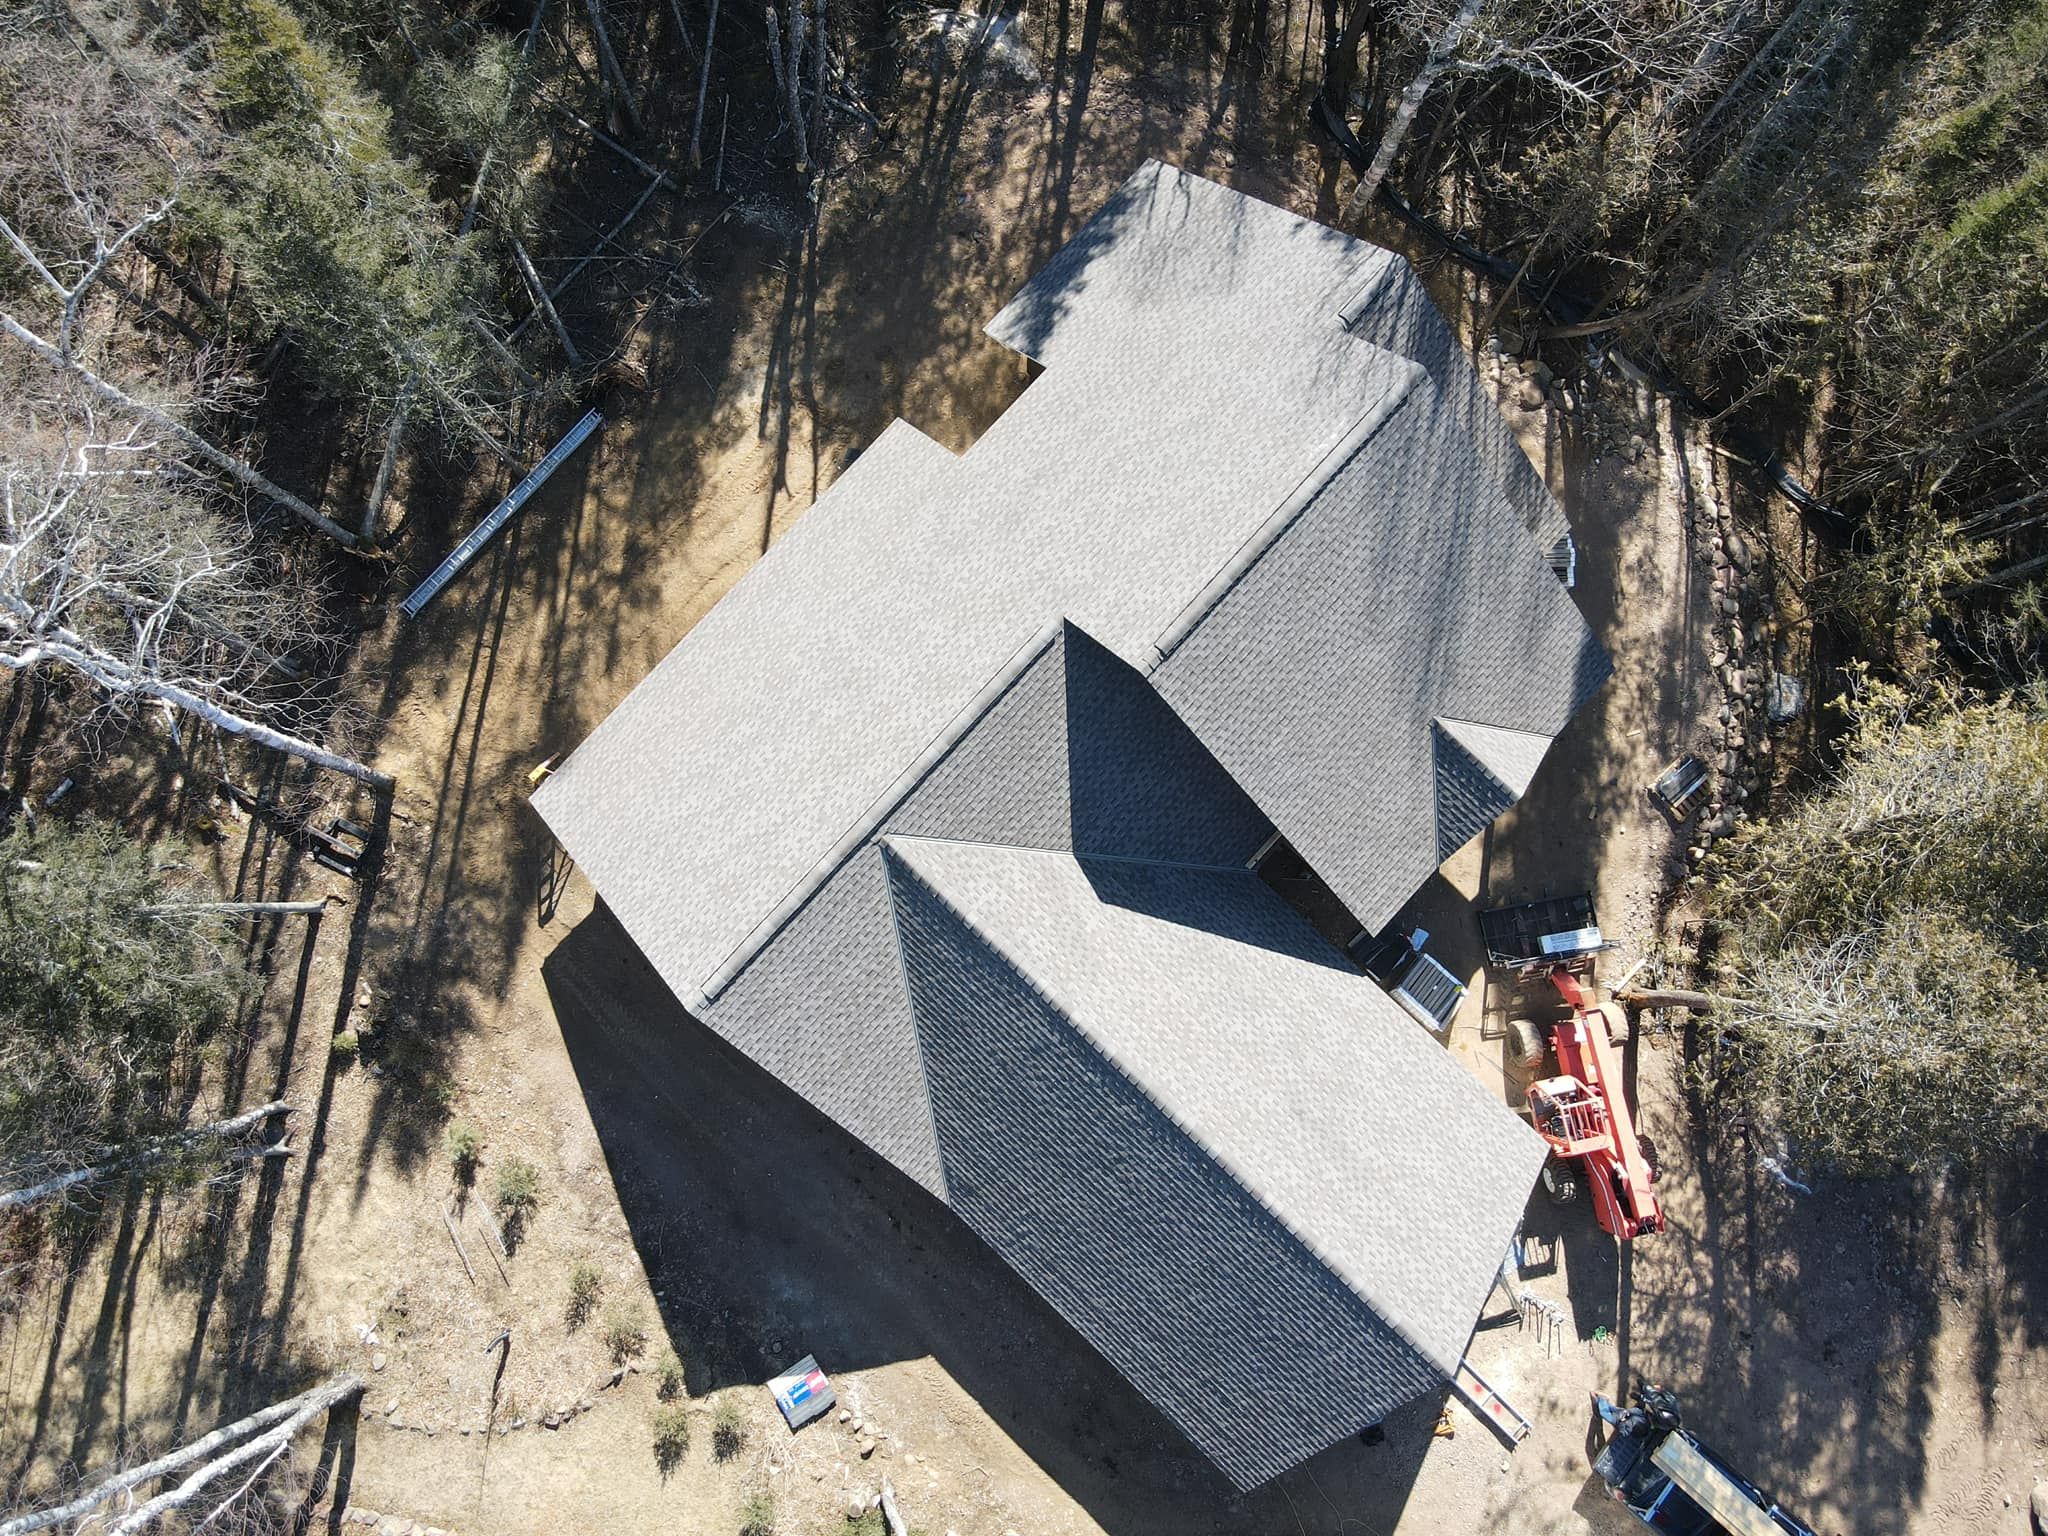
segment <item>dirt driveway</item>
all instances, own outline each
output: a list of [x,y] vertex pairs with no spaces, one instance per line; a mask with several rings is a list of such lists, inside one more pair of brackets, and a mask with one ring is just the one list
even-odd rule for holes
[[[978,327],[1143,154],[1159,154],[1307,213],[1331,214],[1332,167],[1291,126],[1315,62],[1295,25],[1254,70],[1243,52],[1112,16],[1032,34],[1038,79],[906,79],[886,139],[833,188],[814,229],[777,196],[676,201],[649,229],[697,246],[712,302],[653,332],[648,397],[614,402],[604,435],[416,626],[380,610],[363,638],[353,682],[374,724],[365,747],[401,779],[382,884],[367,892],[329,878],[254,828],[218,855],[224,889],[346,899],[312,934],[272,924],[250,941],[272,984],[265,1010],[209,1091],[231,1105],[282,1095],[300,1104],[296,1159],[245,1183],[172,1198],[138,1192],[77,1241],[0,1324],[0,1476],[29,1491],[130,1447],[194,1433],[313,1370],[364,1370],[363,1416],[303,1450],[360,1508],[469,1532],[734,1531],[749,1495],[771,1494],[784,1536],[843,1531],[847,1497],[892,1479],[914,1527],[971,1536],[1073,1532],[1618,1532],[1632,1528],[1588,1478],[1586,1393],[1649,1370],[1678,1385],[1703,1430],[1827,1531],[2021,1531],[2024,1493],[2048,1451],[2042,1219],[2026,1190],[1784,1189],[1739,1136],[1703,1137],[1686,1112],[1679,1036],[1650,1037],[1634,1055],[1645,1120],[1663,1151],[1673,1231],[1617,1256],[1580,1209],[1531,1204],[1532,1290],[1558,1310],[1483,1326],[1472,1357],[1536,1423],[1514,1454],[1454,1404],[1444,1439],[1432,1400],[1241,1499],[938,1206],[684,1016],[526,808],[529,769],[580,740],[894,414],[963,449],[1023,386],[1024,367]],[[1471,902],[1592,886],[1624,963],[1654,940],[1673,847],[1639,791],[1703,718],[1697,565],[1684,536],[1686,499],[1720,494],[1712,458],[1664,415],[1624,401],[1606,422],[1516,409],[1513,418],[1572,514],[1585,558],[1579,596],[1617,659],[1617,677],[1560,742],[1523,805],[1447,866],[1414,907],[1456,968],[1478,975]],[[652,1372],[612,1373],[600,1317],[571,1324],[569,1273],[596,1264],[608,1305],[639,1310],[644,1368],[671,1344],[685,1361],[695,1434],[667,1477],[651,1454]],[[513,1157],[540,1170],[542,1202],[510,1259],[498,1259],[441,1149],[452,1120],[482,1134],[481,1191]],[[788,1437],[756,1385],[768,1368],[811,1350],[836,1374],[849,1414]],[[501,486],[415,495],[415,562],[423,567]],[[1508,1089],[1476,1000],[1453,1045],[1481,1079]],[[711,1434],[720,1403],[741,1414],[743,1439],[722,1458]],[[1468,325],[1474,309],[1453,272],[1432,274],[1442,301]],[[342,1028],[361,1036],[359,1061],[329,1051]],[[509,1326],[504,1366],[483,1346]]]

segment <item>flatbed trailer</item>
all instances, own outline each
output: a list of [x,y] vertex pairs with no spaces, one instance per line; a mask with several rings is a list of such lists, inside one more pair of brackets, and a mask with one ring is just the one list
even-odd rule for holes
[[1591,894],[1584,893],[1503,907],[1480,913],[1478,922],[1489,965],[1519,977],[1564,964],[1578,963],[1610,947],[1600,929]]

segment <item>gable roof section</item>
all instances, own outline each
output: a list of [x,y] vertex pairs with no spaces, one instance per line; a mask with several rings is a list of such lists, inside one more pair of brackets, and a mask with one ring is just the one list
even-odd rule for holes
[[[1424,384],[1403,395],[1380,427],[1173,638],[1151,675],[1154,684],[1363,924],[1385,924],[1447,855],[1439,832],[1437,719],[1477,723],[1466,735],[1500,764],[1497,789],[1534,770],[1526,752],[1507,751],[1506,742],[1549,741],[1608,674],[1608,660],[1506,500],[1486,489],[1484,468],[1435,391]],[[1519,794],[1463,799],[1453,820],[1468,837]]]
[[1334,313],[1387,253],[1155,163],[1135,175],[1075,243],[1127,255],[1159,281],[1097,323],[1048,333],[1049,367],[960,459],[898,422],[861,456],[535,794],[535,804],[678,995],[699,1009],[744,959],[764,918],[797,893],[829,852],[886,803],[907,767],[935,748],[1052,621],[1067,617],[1135,666],[1148,663],[1153,641],[1280,507],[1326,472],[1333,455],[1423,377],[1419,368],[1343,331]]
[[1362,307],[1351,325],[1352,333],[1421,364],[1428,372],[1442,401],[1475,449],[1487,484],[1499,489],[1545,555],[1570,530],[1565,512],[1517,441],[1510,426],[1419,277],[1405,261],[1394,260],[1369,304]]
[[1428,1358],[1447,1372],[1461,1355],[1479,1299],[1445,1294],[1445,1272],[1496,1259],[1541,1159],[1541,1143],[1250,870],[1085,857],[960,842],[891,838],[887,849],[995,947],[1080,1030]]
[[[1054,631],[1024,669],[923,773],[873,831],[1150,858],[1244,864],[1271,826],[1137,672],[1069,624]],[[831,867],[701,1016],[712,1028],[941,1199],[947,1198],[891,922],[886,878],[874,847],[865,842]]]
[[[883,844],[951,1204],[1240,1484],[1254,1483],[1379,1417],[1452,1371],[1542,1158],[1543,1145],[1249,872],[892,837]],[[1062,1173],[1076,1146],[1100,1138],[1076,1173]]]

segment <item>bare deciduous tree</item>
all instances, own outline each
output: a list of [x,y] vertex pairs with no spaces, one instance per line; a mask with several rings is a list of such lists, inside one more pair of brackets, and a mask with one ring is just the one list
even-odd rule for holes
[[318,642],[315,602],[280,560],[261,549],[248,527],[216,512],[177,452],[178,440],[151,436],[135,425],[109,436],[86,400],[70,399],[60,448],[33,459],[20,450],[0,464],[0,666],[20,672],[53,662],[91,681],[116,712],[151,706],[185,712],[225,731],[384,790],[390,776],[296,734],[291,728],[302,690],[277,664],[294,648]]

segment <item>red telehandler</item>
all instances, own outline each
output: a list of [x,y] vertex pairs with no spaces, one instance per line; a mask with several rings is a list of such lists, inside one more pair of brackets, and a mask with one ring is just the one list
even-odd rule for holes
[[[1613,1041],[1626,1035],[1627,1019],[1618,1003],[1595,1003],[1590,988],[1591,959],[1605,946],[1588,897],[1577,897],[1481,914],[1480,922],[1490,961],[1526,983],[1547,977],[1562,1002],[1567,1016],[1547,1025],[1548,1042],[1557,1057],[1558,1072],[1530,1083],[1526,1093],[1534,1126],[1558,1158],[1579,1162],[1590,1187],[1599,1227],[1623,1241],[1664,1229],[1664,1219],[1653,1186],[1655,1174],[1627,1102],[1621,1055]],[[1510,1024],[1525,1061],[1532,1065],[1543,1057],[1545,1027],[1520,1018]]]
[[1558,1058],[1559,1074],[1530,1083],[1527,1093],[1533,1124],[1558,1157],[1581,1161],[1591,1188],[1596,1218],[1602,1229],[1622,1240],[1663,1229],[1664,1220],[1653,1186],[1655,1177],[1625,1097],[1621,1057],[1612,1040],[1627,1027],[1620,1005],[1610,1002],[1594,1004],[1579,977],[1559,968],[1549,974],[1571,1017],[1550,1027],[1551,1042]]

